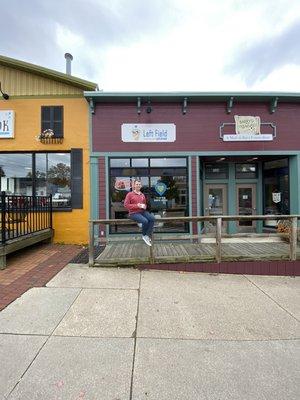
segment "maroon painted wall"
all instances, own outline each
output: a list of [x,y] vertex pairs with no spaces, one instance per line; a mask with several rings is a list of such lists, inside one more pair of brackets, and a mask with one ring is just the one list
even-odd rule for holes
[[261,275],[269,275],[292,276],[300,276],[300,261],[264,261],[242,262],[236,262],[221,262],[220,264],[214,263],[209,263],[165,264],[155,264],[139,265],[138,269],[150,269],[165,270],[180,271],[195,272],[218,273],[238,274]]
[[99,171],[99,218],[101,219],[105,219],[106,217],[106,194],[107,196],[106,190],[106,186],[105,181],[106,183],[105,170],[105,158],[103,157],[99,157],[99,165],[98,163]]
[[[143,106],[141,116],[137,115],[136,103],[108,104],[97,103],[93,120],[93,151],[105,152],[168,151],[238,151],[295,150],[300,150],[300,103],[279,103],[274,115],[269,113],[269,103],[242,103],[234,104],[231,114],[226,114],[226,103],[200,103],[188,104],[187,112],[184,116],[181,111],[182,103],[152,103],[153,110],[151,114],[147,114]],[[277,128],[277,137],[271,142],[225,142],[219,138],[219,126],[225,122],[234,123],[234,115],[243,115],[260,116],[262,122],[273,122]],[[122,143],[121,138],[121,123],[176,123],[176,141],[172,143]]]

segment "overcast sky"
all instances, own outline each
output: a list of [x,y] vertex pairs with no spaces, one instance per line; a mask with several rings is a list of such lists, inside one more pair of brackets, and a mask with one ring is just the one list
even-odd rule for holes
[[73,55],[72,74],[98,83],[100,89],[107,91],[279,91],[300,92],[300,0],[126,0],[0,0],[1,12],[0,54],[60,71],[65,72],[64,52],[69,52]]

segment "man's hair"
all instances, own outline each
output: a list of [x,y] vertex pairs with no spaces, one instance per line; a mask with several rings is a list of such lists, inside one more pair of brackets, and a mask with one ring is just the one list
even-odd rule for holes
[[137,182],[141,183],[141,180],[137,178],[133,179],[132,185],[133,185]]

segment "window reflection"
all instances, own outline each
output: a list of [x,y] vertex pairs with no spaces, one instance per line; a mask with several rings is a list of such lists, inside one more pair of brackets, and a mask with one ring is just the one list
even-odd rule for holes
[[150,166],[153,167],[160,167],[179,166],[186,166],[186,158],[151,158],[150,161]]
[[22,154],[0,154],[0,167],[1,187],[1,191],[5,191],[7,194],[24,195],[32,195],[32,154],[28,153]]
[[52,201],[53,207],[71,207],[71,176],[70,153],[48,153],[44,154],[36,154],[36,195],[47,195],[52,194]]
[[[71,170],[70,153],[40,153],[34,154],[30,153],[14,154],[6,154],[2,153],[0,156],[0,167],[1,191],[5,191],[7,194],[22,195],[33,195],[33,187],[35,187],[35,194],[43,196],[52,194],[53,198],[53,207],[71,207]],[[35,172],[33,169],[33,161],[35,158]]]

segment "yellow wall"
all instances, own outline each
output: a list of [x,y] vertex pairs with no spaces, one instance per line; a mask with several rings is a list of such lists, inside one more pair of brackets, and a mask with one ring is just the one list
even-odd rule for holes
[[[88,103],[83,97],[80,98],[26,99],[18,99],[0,100],[0,110],[11,110],[15,111],[15,139],[0,139],[0,151],[70,151],[71,148],[83,148],[83,209],[76,209],[69,212],[57,211],[53,213],[53,221],[55,232],[54,241],[68,243],[88,243],[89,196],[89,157],[88,140],[89,136],[88,125]],[[52,105],[62,105],[64,108],[64,139],[62,144],[43,144],[37,141],[35,137],[41,132],[41,106],[49,106]]]

